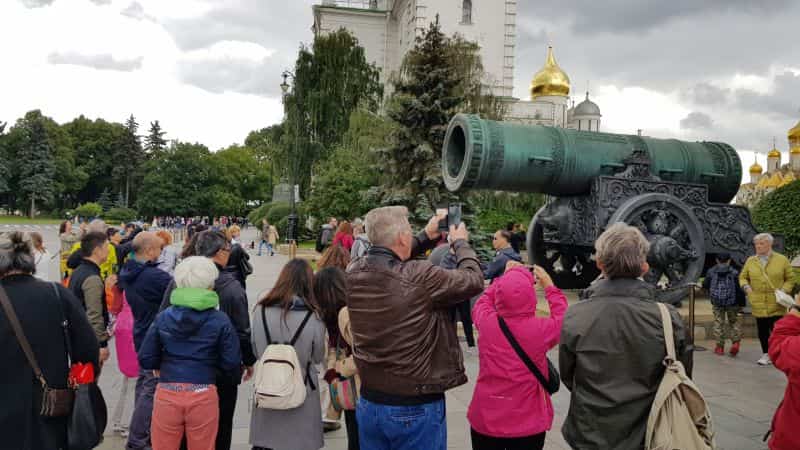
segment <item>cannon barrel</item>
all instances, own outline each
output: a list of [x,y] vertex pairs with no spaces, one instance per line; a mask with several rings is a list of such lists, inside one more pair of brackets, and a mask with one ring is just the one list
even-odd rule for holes
[[735,150],[727,144],[714,142],[689,142],[672,139],[658,139],[638,136],[582,131],[534,125],[524,125],[486,120],[474,115],[458,114],[450,122],[445,139],[442,158],[443,176],[447,188],[452,191],[467,189],[486,189],[519,192],[533,192],[559,196],[582,195],[590,192],[592,180],[601,175],[614,175],[626,169],[625,161],[636,152],[649,156],[651,174],[667,181],[708,185],[709,201],[727,203],[734,198],[739,188],[742,170],[740,159]]

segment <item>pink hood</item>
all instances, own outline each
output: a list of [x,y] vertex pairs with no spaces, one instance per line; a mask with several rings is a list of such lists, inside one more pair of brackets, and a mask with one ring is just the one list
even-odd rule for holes
[[550,306],[550,318],[536,318],[537,297],[533,285],[533,276],[525,267],[515,267],[499,278],[488,288],[475,305],[472,312],[473,320],[479,332],[480,369],[472,401],[468,411],[468,419],[472,427],[479,433],[496,437],[522,437],[541,433],[550,429],[553,419],[553,410],[550,397],[535,377],[518,357],[499,328],[498,317],[503,317],[512,333],[521,346],[543,374],[547,374],[546,352],[558,343],[567,303],[565,296],[558,288],[552,286],[545,289],[545,295]]

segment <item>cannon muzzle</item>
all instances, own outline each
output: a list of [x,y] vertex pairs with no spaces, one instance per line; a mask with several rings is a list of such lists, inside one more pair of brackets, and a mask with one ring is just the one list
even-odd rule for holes
[[734,198],[739,188],[742,173],[741,162],[735,150],[727,144],[714,142],[689,142],[671,139],[658,139],[639,136],[592,132],[534,125],[524,125],[486,120],[474,115],[459,114],[452,119],[445,138],[442,161],[444,181],[448,190],[479,189],[541,193],[558,196],[589,194],[592,182],[597,176],[618,174],[626,170],[629,159],[636,154],[649,158],[650,175],[665,181],[708,185],[709,201],[727,203]]

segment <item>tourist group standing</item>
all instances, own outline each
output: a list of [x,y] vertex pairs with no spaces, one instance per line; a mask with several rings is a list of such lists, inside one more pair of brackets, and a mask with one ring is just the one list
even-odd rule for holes
[[[61,249],[72,253],[61,260],[62,283],[48,283],[34,277],[46,252],[40,236],[15,233],[0,236],[1,351],[9,367],[0,386],[7,405],[0,414],[0,432],[13,449],[65,448],[68,418],[42,416],[43,387],[67,388],[68,362],[91,364],[99,377],[108,357],[114,319],[126,327],[114,336],[121,368],[127,377],[136,375],[134,409],[129,428],[119,424],[120,409],[116,410],[113,429],[127,437],[126,450],[230,449],[240,383],[252,380],[249,443],[257,450],[317,450],[324,446],[323,436],[344,418],[349,450],[444,450],[448,443],[445,393],[468,382],[454,317],[460,316],[469,348],[474,346],[473,324],[478,333],[479,370],[467,415],[473,449],[542,449],[554,422],[553,394],[563,385],[570,391],[569,409],[560,432],[574,449],[714,448],[713,422],[697,387],[691,382],[692,346],[676,308],[657,303],[655,288],[641,278],[648,272],[649,243],[639,229],[621,223],[610,226],[595,242],[595,258],[602,275],[583,292],[582,300],[568,308],[566,297],[543,268],[523,264],[521,230],[512,224],[493,235],[494,259],[483,265],[471,245],[465,224],[440,229],[441,216],[432,217],[420,233],[413,233],[405,207],[382,207],[353,222],[331,218],[322,228],[316,245],[323,252],[315,267],[304,259],[292,259],[282,269],[274,286],[249,309],[245,282],[251,270],[239,227],[224,217],[212,224],[188,223],[183,251],[177,254],[168,230],[144,231],[134,225],[117,230],[95,220],[74,234],[68,221],[60,227]],[[763,354],[759,365],[775,364],[790,380],[772,425],[769,445],[772,450],[800,449],[794,428],[800,419],[797,374],[800,370],[800,296],[789,312],[775,301],[779,291],[789,294],[794,282],[787,258],[772,250],[773,237],[763,233],[754,237],[755,254],[737,271],[729,254],[718,254],[704,281],[714,309],[716,353],[736,356],[741,350],[740,314],[747,295],[756,318]],[[278,240],[276,227],[263,220],[259,250],[272,255]],[[695,422],[675,421],[690,396]],[[548,305],[549,315],[538,313],[539,289]],[[546,355],[557,346],[557,362]],[[31,363],[26,342],[39,364]]]

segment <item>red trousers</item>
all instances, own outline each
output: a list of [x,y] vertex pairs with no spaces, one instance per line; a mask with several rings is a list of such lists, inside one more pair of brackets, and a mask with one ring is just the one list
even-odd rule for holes
[[168,390],[159,385],[155,395],[151,427],[151,441],[153,450],[179,450],[182,439],[185,433],[188,450],[214,450],[218,426],[219,411],[218,406],[218,397],[216,387],[211,385],[198,391],[182,391]]

